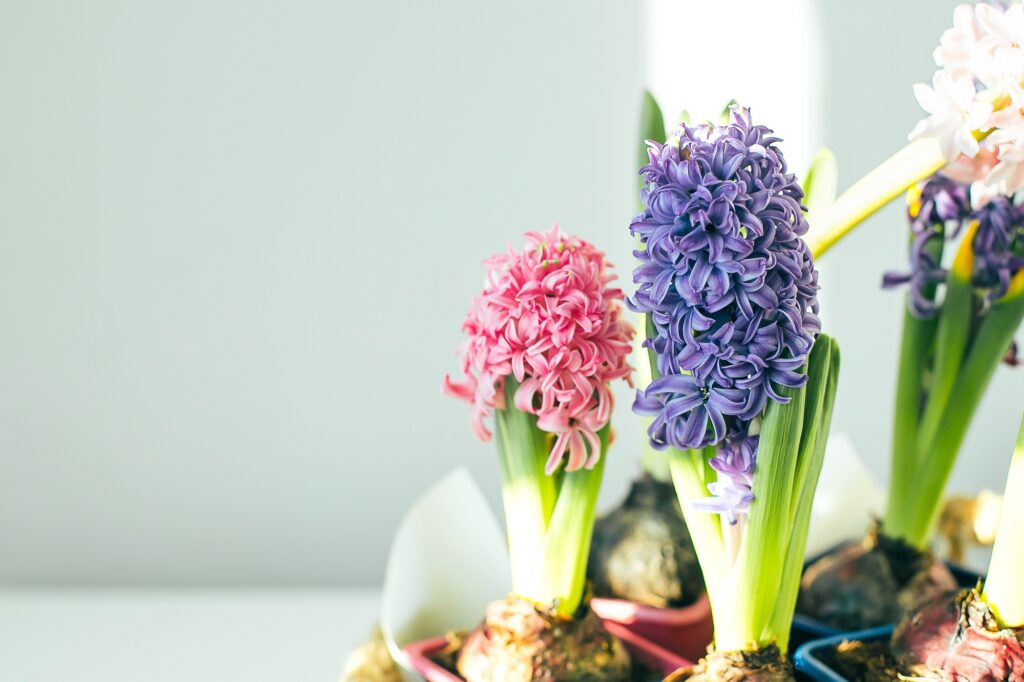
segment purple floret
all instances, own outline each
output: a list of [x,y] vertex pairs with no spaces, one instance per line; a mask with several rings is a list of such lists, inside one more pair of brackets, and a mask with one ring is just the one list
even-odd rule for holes
[[752,490],[758,440],[758,436],[746,436],[723,442],[718,446],[716,454],[709,463],[719,474],[718,480],[707,485],[712,496],[692,503],[693,507],[699,510],[723,515],[731,525],[736,523],[738,514],[746,513],[754,497]]
[[972,276],[972,284],[982,291],[985,303],[989,304],[1007,294],[1012,277],[1024,267],[1024,208],[1005,197],[997,197],[971,215],[979,223],[973,237],[972,246],[974,257]]

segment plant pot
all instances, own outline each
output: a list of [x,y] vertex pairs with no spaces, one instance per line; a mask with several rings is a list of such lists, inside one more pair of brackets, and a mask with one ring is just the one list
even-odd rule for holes
[[642,638],[693,661],[702,658],[713,637],[713,627],[709,600],[705,592],[693,605],[680,608],[658,608],[618,599],[596,598],[591,599],[591,608],[603,621],[619,624]]
[[[835,627],[809,616],[795,613],[792,624],[791,635],[791,645],[798,647],[803,644],[817,640],[844,635],[848,635],[852,632]],[[962,566],[949,562],[945,562],[960,587],[974,587],[983,576]],[[840,544],[805,561],[804,570],[823,557],[838,551],[854,543],[853,541]],[[879,627],[893,627],[893,623]]]
[[820,682],[846,682],[847,678],[836,672],[822,660],[822,654],[827,651],[846,641],[861,641],[865,642],[890,638],[894,628],[893,624],[856,632],[840,634],[806,643],[798,648],[794,657],[794,665],[797,670],[813,680]]
[[[609,633],[620,639],[634,660],[656,671],[658,680],[679,668],[691,666],[691,662],[649,641],[620,624],[606,620],[605,626]],[[416,642],[407,646],[403,650],[412,666],[429,682],[463,682],[462,678],[434,662],[432,655],[444,649],[447,644],[447,638],[442,637]]]

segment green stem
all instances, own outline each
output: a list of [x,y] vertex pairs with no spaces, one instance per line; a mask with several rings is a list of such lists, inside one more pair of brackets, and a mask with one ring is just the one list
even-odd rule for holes
[[929,350],[933,342],[937,324],[934,319],[918,319],[906,306],[904,317],[898,368],[891,459],[891,475],[885,527],[890,525],[892,516],[898,513],[898,503],[913,479],[916,466],[916,445],[923,395],[925,368],[929,362]]
[[1024,421],[1022,421],[1011,462],[1003,499],[1003,503],[996,538],[982,597],[992,606],[1003,627],[1024,627],[1024,537],[1021,530],[1024,526]]
[[555,506],[556,488],[554,479],[544,473],[544,467],[549,448],[546,436],[537,426],[535,416],[514,408],[514,395],[518,385],[510,376],[505,379],[505,410],[495,410],[495,435],[502,477],[502,492],[514,593],[530,598],[535,598],[538,575],[542,561],[548,522]]
[[[936,332],[938,325],[936,318],[920,319],[911,312],[909,296],[904,311],[895,400],[890,484],[886,515],[886,527],[889,517],[899,512],[895,504],[904,494],[913,479],[917,463],[917,444],[922,407],[925,397],[925,383],[926,371],[931,365]],[[940,223],[933,226],[934,236],[928,240],[924,247],[936,263],[941,262],[945,243],[945,225]],[[934,303],[938,287],[937,283],[928,283],[921,289],[921,296]],[[920,210],[920,197],[915,195],[911,212],[915,218]],[[912,234],[910,241],[913,250],[915,238]]]
[[995,303],[981,322],[958,376],[938,429],[919,465],[913,483],[901,496],[900,512],[891,516],[888,532],[921,549],[926,547],[941,504],[942,495],[957,454],[982,397],[990,381],[1024,316],[1024,271],[1015,278],[1009,294]]
[[933,137],[912,142],[882,163],[838,197],[836,201],[816,214],[807,217],[812,229],[807,240],[815,259],[825,253],[856,226],[918,181],[931,175],[945,165],[939,144]]
[[595,517],[596,505],[604,470],[610,425],[607,425],[598,432],[601,444],[601,455],[593,469],[583,469],[564,473],[547,534],[536,602],[554,604],[558,612],[567,617],[572,616],[580,607],[585,585],[586,569]]
[[972,323],[974,294],[971,278],[971,252],[970,235],[968,233],[957,255],[957,263],[948,275],[945,296],[938,319],[935,340],[935,353],[925,407],[918,431],[915,461],[919,465],[925,460],[939,427],[958,377]]
[[728,567],[721,526],[716,515],[694,510],[689,503],[708,497],[707,484],[715,479],[708,477],[705,460],[714,456],[714,447],[686,451],[672,450],[669,462],[671,476],[683,513],[705,580],[710,600],[714,605],[721,577]]

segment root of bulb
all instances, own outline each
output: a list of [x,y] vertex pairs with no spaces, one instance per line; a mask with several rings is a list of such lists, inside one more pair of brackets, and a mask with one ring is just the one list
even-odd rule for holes
[[666,678],[665,682],[680,682],[684,680],[688,682],[791,682],[795,680],[792,666],[781,654],[776,646],[773,645],[752,651],[711,651],[692,668],[681,670]]

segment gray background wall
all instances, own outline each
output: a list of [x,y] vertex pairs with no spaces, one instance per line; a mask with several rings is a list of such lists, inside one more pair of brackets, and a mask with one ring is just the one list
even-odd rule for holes
[[[0,4],[0,535],[2,583],[253,584],[374,583],[380,578],[390,532],[413,496],[454,465],[466,464],[496,502],[498,489],[493,448],[473,440],[464,405],[439,397],[440,377],[454,368],[459,322],[484,273],[478,261],[525,231],[558,222],[606,249],[628,283],[636,105],[644,80],[641,6],[629,3],[531,2],[360,3],[122,2]],[[821,2],[822,136],[841,158],[841,182],[847,184],[902,142],[919,113],[909,85],[931,75],[930,52],[954,2]],[[900,296],[876,290],[881,271],[904,263],[901,210],[892,207],[857,234],[824,267],[826,324],[845,346],[844,378],[836,427],[850,432],[863,455],[887,478],[888,431]],[[1022,404],[1023,374],[1002,371],[984,404],[956,473],[956,488],[999,487]],[[635,471],[640,432],[622,391],[604,501],[614,503]],[[738,58],[771,48],[770,26],[761,45],[734,45]]]

